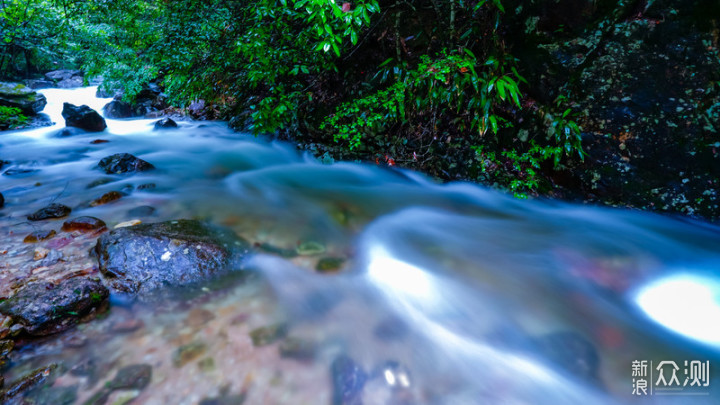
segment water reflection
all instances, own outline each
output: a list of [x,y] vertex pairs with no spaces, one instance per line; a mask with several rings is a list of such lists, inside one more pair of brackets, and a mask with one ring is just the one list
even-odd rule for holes
[[640,288],[635,295],[635,300],[638,306],[654,321],[679,334],[698,341],[720,348],[720,283],[717,278],[706,277],[686,272],[680,272],[656,280]]

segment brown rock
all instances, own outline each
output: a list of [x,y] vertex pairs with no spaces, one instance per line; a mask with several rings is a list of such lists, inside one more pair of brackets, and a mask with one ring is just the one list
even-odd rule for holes
[[99,198],[91,202],[89,205],[93,207],[106,204],[119,199],[123,196],[122,195],[121,193],[117,191],[110,191]]
[[82,232],[88,232],[101,229],[106,228],[105,222],[97,218],[89,216],[81,216],[65,222],[62,227],[61,230],[65,232],[79,231]]

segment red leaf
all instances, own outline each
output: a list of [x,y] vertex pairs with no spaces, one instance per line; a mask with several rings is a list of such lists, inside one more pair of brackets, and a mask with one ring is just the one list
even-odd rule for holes
[[346,2],[347,3],[343,3],[342,7],[342,11],[346,13],[350,12],[350,10],[351,4]]

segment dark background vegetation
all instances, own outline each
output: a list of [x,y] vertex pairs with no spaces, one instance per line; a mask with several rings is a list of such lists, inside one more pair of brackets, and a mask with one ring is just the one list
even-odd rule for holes
[[0,77],[6,81],[34,80],[50,69],[83,69],[85,81],[102,76],[102,89],[131,103],[149,87],[158,86],[171,104],[198,119],[227,119],[235,128],[289,140],[325,160],[358,160],[421,170],[442,180],[471,180],[509,191],[519,197],[546,196],[686,214],[716,220],[719,216],[717,191],[720,185],[720,59],[718,53],[720,3],[715,0],[682,1],[654,0],[426,0],[412,1],[244,0],[170,1],[148,0],[0,0]]

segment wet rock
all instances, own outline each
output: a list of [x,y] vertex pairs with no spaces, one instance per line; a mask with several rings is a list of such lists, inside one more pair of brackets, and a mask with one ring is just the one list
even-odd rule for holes
[[90,189],[93,188],[116,181],[116,179],[110,178],[102,178],[95,180],[90,183],[86,186],[86,189]]
[[133,117],[132,108],[130,104],[122,101],[114,100],[104,106],[103,110],[105,117],[114,119],[127,118]]
[[34,90],[50,88],[56,87],[55,82],[48,80],[36,79],[34,80],[28,80],[27,83],[27,87],[28,87]]
[[8,360],[7,356],[11,353],[15,346],[14,340],[0,340],[0,368],[6,364]]
[[120,192],[116,191],[111,191],[107,193],[106,193],[99,198],[90,202],[90,206],[93,207],[106,204],[117,200],[121,198],[122,198],[122,194]]
[[332,379],[333,390],[332,405],[362,405],[362,392],[367,379],[367,374],[356,362],[346,355],[341,355],[334,360],[331,365],[330,371]]
[[307,241],[300,243],[296,250],[299,255],[308,256],[319,255],[325,252],[326,250],[325,246],[321,243],[316,241]]
[[110,141],[103,139],[96,139],[90,142],[92,144],[98,144],[109,143]]
[[152,375],[152,367],[147,364],[134,364],[136,365],[131,365],[121,368],[117,373],[114,379],[107,384],[107,387],[111,389],[144,389],[150,383]]
[[539,338],[537,342],[540,352],[544,357],[570,375],[590,381],[597,380],[600,360],[596,349],[592,343],[582,336],[573,332],[557,332]]
[[114,230],[115,229],[134,226],[139,225],[143,222],[142,221],[135,219],[133,220],[125,221],[117,224],[117,225],[114,226]]
[[0,208],[3,208],[4,206],[4,201],[5,203],[4,197],[1,192],[0,195]]
[[299,360],[312,360],[315,356],[317,352],[317,346],[311,341],[293,337],[288,337],[279,344],[279,352],[281,357]]
[[28,216],[27,219],[31,221],[36,221],[55,218],[62,218],[70,214],[71,210],[72,209],[62,204],[53,203],[45,207]]
[[140,206],[129,210],[128,215],[135,217],[145,217],[153,215],[155,212],[155,208],[151,206]]
[[73,232],[71,231],[88,232],[95,231],[101,229],[106,228],[105,222],[97,218],[89,216],[81,216],[68,221],[64,222],[61,229],[64,232]]
[[178,368],[180,368],[203,355],[207,349],[207,347],[204,343],[200,342],[194,342],[189,344],[181,346],[177,349],[173,355],[173,365]]
[[0,106],[19,108],[24,115],[34,115],[43,110],[47,102],[45,96],[36,92],[20,83],[0,82]]
[[76,106],[67,102],[63,104],[62,115],[66,122],[66,126],[80,128],[90,132],[100,132],[106,129],[107,126],[104,119],[95,111],[86,105]]
[[242,257],[248,251],[248,244],[230,231],[214,227],[198,221],[190,220],[177,220],[116,229],[100,237],[95,248],[102,273],[116,290],[132,294],[145,293],[164,287],[188,285],[232,270],[233,261]]
[[27,374],[11,384],[8,388],[0,392],[0,400],[4,403],[22,394],[30,389],[40,385],[46,381],[57,367],[56,363],[48,366],[39,368]]
[[30,234],[25,237],[23,241],[25,243],[38,243],[36,242],[47,240],[51,238],[56,235],[56,230],[46,230],[44,231],[37,231]]
[[345,262],[345,258],[329,257],[324,257],[319,260],[316,267],[316,270],[321,273],[333,273],[339,271],[342,267]]
[[50,251],[50,250],[43,248],[37,248],[36,250],[35,248],[33,259],[36,261],[46,258]]
[[45,387],[42,389],[32,393],[28,396],[29,404],[36,404],[71,405],[75,403],[77,399],[78,385],[74,385],[72,386],[61,386]]
[[147,190],[154,189],[156,188],[156,184],[152,183],[146,183],[138,186],[138,190]]
[[46,257],[41,260],[40,263],[41,266],[50,266],[55,264],[60,261],[63,257],[63,253],[59,250],[51,249],[46,256]]
[[46,283],[30,283],[18,291],[15,295],[0,303],[0,313],[12,318],[14,323],[22,326],[27,333],[34,336],[42,336],[60,332],[70,328],[94,312],[103,309],[109,296],[109,290],[99,282],[83,278],[73,278],[59,282],[56,286]]
[[154,130],[162,130],[176,128],[178,127],[177,123],[173,120],[169,118],[164,118],[154,123]]
[[287,335],[288,327],[286,323],[281,323],[277,324],[258,328],[250,332],[250,336],[254,346],[257,347],[268,345],[273,343],[281,339]]
[[282,257],[289,258],[298,256],[298,252],[294,249],[286,249],[267,243],[256,243],[255,247],[264,252],[274,254]]
[[124,367],[117,372],[115,378],[105,384],[105,387],[95,394],[83,404],[88,405],[105,405],[114,391],[128,389],[143,390],[150,383],[152,376],[152,366],[145,364],[137,364]]
[[104,170],[108,174],[112,174],[129,173],[141,171],[145,171],[155,169],[153,165],[130,154],[124,153],[120,153],[104,157],[99,163],[99,167]]

